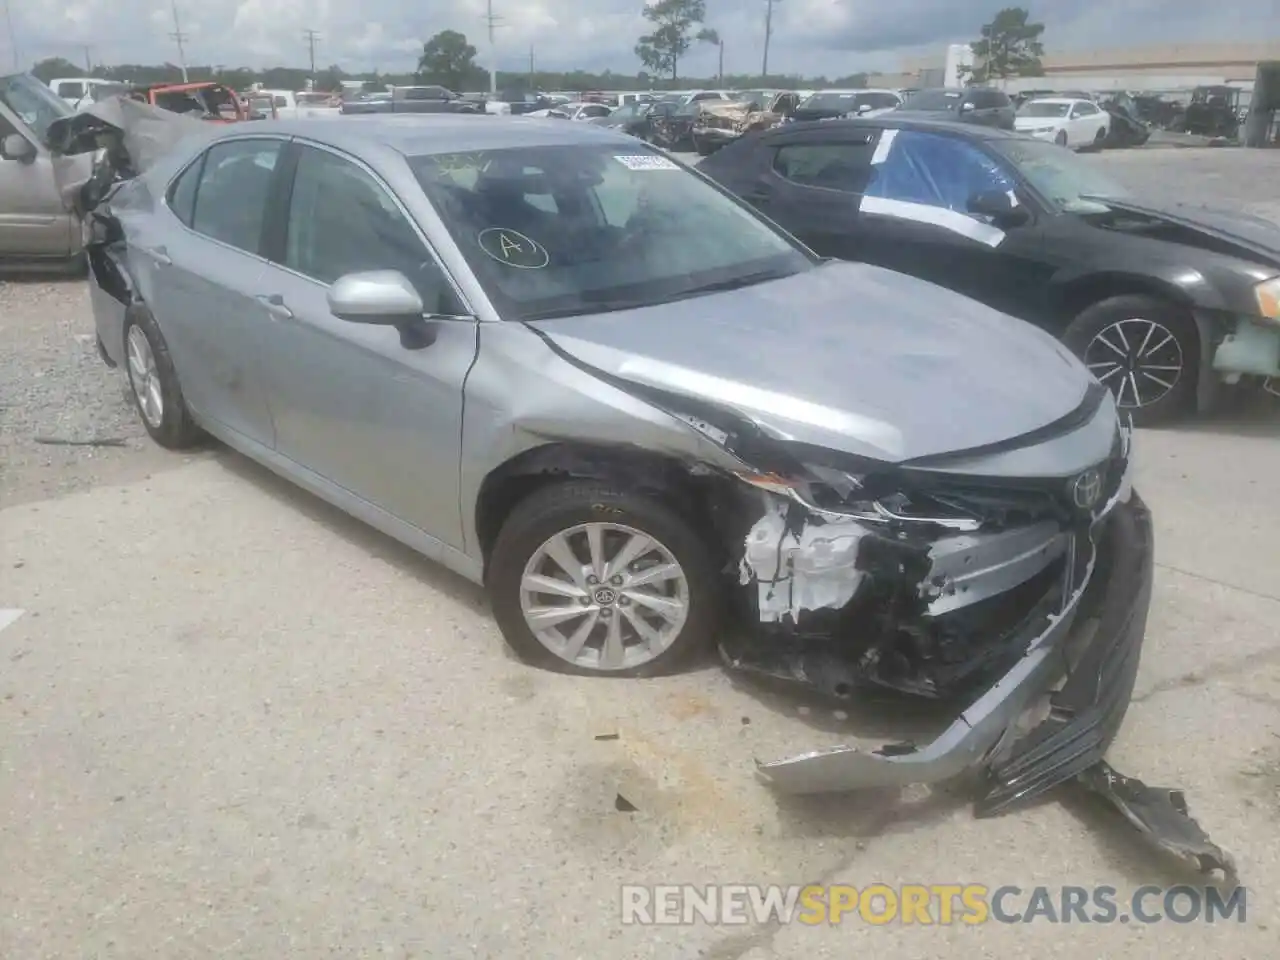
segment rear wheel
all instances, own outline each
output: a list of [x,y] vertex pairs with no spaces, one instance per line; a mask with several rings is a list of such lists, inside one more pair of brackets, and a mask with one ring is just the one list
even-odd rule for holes
[[1120,410],[1130,413],[1137,425],[1152,425],[1168,421],[1185,413],[1194,399],[1199,367],[1199,332],[1193,319],[1179,306],[1148,295],[1121,295],[1103,300],[1082,311],[1068,327],[1063,340],[1082,359],[1099,381],[1113,392]]
[[143,304],[135,304],[128,309],[124,326],[125,354],[125,371],[132,398],[147,431],[154,441],[169,449],[182,449],[194,445],[201,437],[201,432],[192,419],[183,397],[166,343],[153,316]]
[[518,505],[504,523],[491,556],[487,585],[496,620],[509,645],[527,661],[559,671],[584,675],[645,676],[665,673],[684,664],[712,640],[720,618],[723,596],[713,557],[695,523],[654,497],[624,492],[604,483],[565,483],[540,490]]

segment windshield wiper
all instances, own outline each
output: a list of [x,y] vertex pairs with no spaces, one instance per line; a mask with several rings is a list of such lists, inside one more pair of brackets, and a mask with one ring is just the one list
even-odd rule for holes
[[719,292],[743,288],[776,279],[780,279],[792,275],[793,271],[764,270],[698,286],[682,292],[671,299],[682,299],[708,293]]

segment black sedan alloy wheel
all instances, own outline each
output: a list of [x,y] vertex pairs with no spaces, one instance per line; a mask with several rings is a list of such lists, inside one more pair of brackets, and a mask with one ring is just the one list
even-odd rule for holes
[[1131,318],[1114,322],[1097,333],[1086,348],[1085,363],[1098,380],[1114,391],[1118,407],[1129,410],[1152,406],[1165,398],[1176,388],[1186,368],[1181,347],[1175,334],[1155,319]]

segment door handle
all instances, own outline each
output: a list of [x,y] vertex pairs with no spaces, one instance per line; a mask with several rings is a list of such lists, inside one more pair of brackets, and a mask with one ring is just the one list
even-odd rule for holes
[[263,305],[269,314],[278,319],[290,319],[294,317],[293,312],[287,307],[282,296],[278,294],[257,295],[256,300]]
[[143,248],[145,253],[155,261],[158,265],[165,266],[172,264],[172,260],[167,253],[167,249],[163,246],[151,248]]

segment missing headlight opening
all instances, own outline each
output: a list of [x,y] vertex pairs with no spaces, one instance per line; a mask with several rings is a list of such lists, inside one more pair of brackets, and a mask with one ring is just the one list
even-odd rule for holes
[[[1124,717],[1136,675],[1151,581],[1149,514],[1131,489],[1126,431],[1113,460],[1051,489],[999,489],[936,482],[928,489],[871,495],[858,478],[830,469],[805,468],[810,478],[795,482],[771,475],[743,475],[759,514],[744,536],[735,572],[752,628],[722,643],[723,659],[735,670],[801,685],[820,695],[850,701],[876,688],[968,705],[928,744],[887,744],[873,751],[841,746],[759,765],[759,774],[772,788],[789,793],[835,792],[939,782],[976,769],[983,780],[974,808],[980,817],[998,814],[1067,783],[1075,783],[1113,804],[1153,845],[1204,872],[1236,876],[1233,858],[1213,843],[1190,815],[1180,792],[1145,786],[1112,770],[1103,758]],[[1076,495],[1082,476],[1099,489],[1086,508]],[[1027,716],[1043,717],[1048,716],[1022,735]]]

